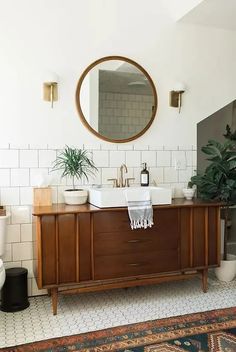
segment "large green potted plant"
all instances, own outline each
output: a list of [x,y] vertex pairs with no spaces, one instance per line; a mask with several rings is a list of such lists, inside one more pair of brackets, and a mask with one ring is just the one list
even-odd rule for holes
[[236,274],[236,261],[231,261],[227,251],[227,243],[229,231],[229,210],[230,206],[236,204],[236,145],[234,141],[229,140],[224,143],[220,143],[214,140],[210,140],[206,146],[202,147],[202,151],[208,156],[207,160],[210,162],[206,170],[202,173],[192,177],[191,180],[192,184],[197,185],[198,197],[208,200],[222,201],[223,203],[224,235],[224,248],[223,259],[220,268],[217,267],[216,274],[220,280],[227,281],[231,281]]
[[61,177],[67,177],[71,178],[73,188],[64,191],[65,204],[83,204],[87,202],[88,194],[88,190],[79,189],[75,187],[75,180],[81,180],[84,176],[87,181],[89,176],[94,175],[97,170],[92,159],[89,154],[88,151],[69,147],[70,146],[65,146],[64,150],[59,154],[54,162],[52,171],[58,170],[62,171]]

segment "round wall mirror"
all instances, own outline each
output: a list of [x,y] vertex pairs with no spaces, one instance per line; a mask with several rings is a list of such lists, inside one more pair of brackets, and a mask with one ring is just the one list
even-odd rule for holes
[[110,56],[99,59],[86,68],[79,80],[76,92],[76,103],[79,114],[85,126],[93,133],[100,138],[107,141],[119,143],[126,142],[133,140],[144,134],[153,122],[157,108],[157,96],[154,84],[148,73],[137,63],[127,58],[119,56]]

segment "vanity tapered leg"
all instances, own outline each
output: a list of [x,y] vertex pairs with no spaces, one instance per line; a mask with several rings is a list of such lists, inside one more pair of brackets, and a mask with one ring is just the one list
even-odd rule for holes
[[50,297],[51,295],[51,289],[47,289],[48,296]]
[[57,311],[58,295],[58,289],[56,288],[52,288],[51,291],[51,298],[53,311],[53,315],[57,315]]
[[209,270],[206,269],[202,270],[202,289],[204,293],[206,293],[208,289],[208,271]]

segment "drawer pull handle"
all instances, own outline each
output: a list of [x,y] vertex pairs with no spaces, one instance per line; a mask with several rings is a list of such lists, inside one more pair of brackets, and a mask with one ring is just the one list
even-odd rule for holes
[[132,240],[128,240],[127,243],[137,243],[142,241],[138,239],[134,239]]
[[134,267],[140,266],[142,264],[140,263],[130,263],[127,265]]

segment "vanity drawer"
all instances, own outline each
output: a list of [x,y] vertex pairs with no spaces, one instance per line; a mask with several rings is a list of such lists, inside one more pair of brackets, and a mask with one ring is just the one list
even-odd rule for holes
[[157,250],[173,250],[178,248],[179,244],[179,239],[178,232],[176,231],[172,233],[168,232],[163,237],[158,230],[148,229],[144,230],[140,229],[138,230],[131,230],[122,232],[100,233],[94,235],[94,245],[93,247],[95,256],[123,254],[142,253],[148,253]]
[[175,249],[171,250],[169,249],[146,253],[125,254],[115,255],[99,256],[95,257],[94,264],[94,280],[110,279],[122,277],[127,277],[166,272],[176,271],[180,268],[179,251]]
[[[109,211],[99,212],[94,214],[94,223],[93,227],[94,231],[94,234],[100,233],[104,233],[121,232],[128,231],[137,232],[141,230],[131,230],[130,226],[130,222],[128,214],[128,210],[123,210],[117,211]],[[161,234],[165,234],[169,232],[174,233],[178,232],[179,216],[178,209],[154,209],[154,226],[150,229],[146,229],[145,232],[152,230],[157,230]]]
[[96,213],[92,216],[94,216],[94,232],[95,234],[100,233],[120,231],[126,231],[130,230],[130,226],[128,212],[126,211],[105,211],[103,212]]

